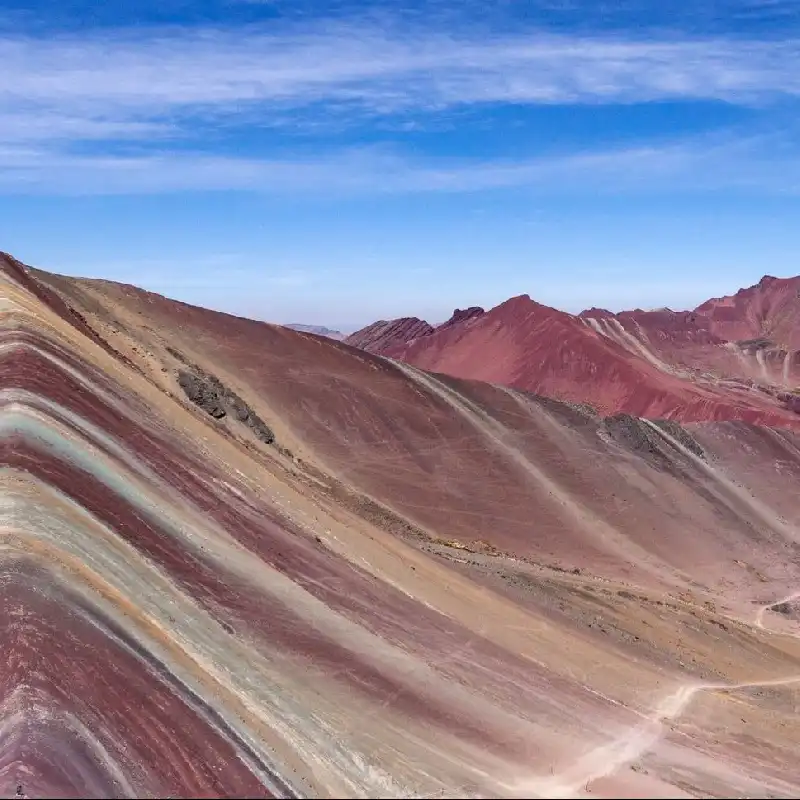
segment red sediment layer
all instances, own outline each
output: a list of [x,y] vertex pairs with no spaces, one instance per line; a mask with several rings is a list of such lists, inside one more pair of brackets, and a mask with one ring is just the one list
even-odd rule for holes
[[[18,350],[7,356],[2,367],[10,385],[43,395],[96,424],[125,445],[183,496],[193,498],[194,504],[264,562],[289,577],[332,610],[343,613],[375,634],[412,645],[443,662],[454,647],[468,648],[487,662],[504,666],[492,679],[500,692],[504,684],[526,685],[533,691],[541,679],[527,662],[464,630],[444,616],[421,606],[400,592],[377,582],[372,576],[318,548],[308,538],[269,519],[268,507],[259,508],[258,515],[234,509],[232,499],[215,493],[197,477],[204,469],[185,451],[179,456],[165,441],[155,442],[145,429],[105,405],[42,356],[31,350]],[[489,749],[510,753],[516,745],[501,734],[489,731],[484,721],[456,718],[422,688],[414,689],[362,662],[352,652],[323,634],[276,600],[220,570],[219,565],[190,552],[119,497],[113,496],[89,475],[41,451],[36,444],[12,439],[3,445],[3,463],[30,473],[66,494],[113,529],[122,538],[167,571],[170,576],[235,635],[247,630],[270,646],[299,657],[314,668],[334,674],[348,675],[356,689],[413,717],[450,730]]]
[[348,336],[344,341],[348,344],[373,352],[380,352],[398,343],[405,343],[414,339],[427,336],[434,332],[434,328],[424,321],[417,318],[402,318],[397,320],[387,321],[379,321]]
[[[429,371],[443,373],[457,377],[501,384],[569,401],[590,403],[603,414],[623,412],[651,419],[663,417],[684,421],[743,420],[755,423],[800,428],[800,419],[772,398],[762,395],[737,396],[723,387],[704,385],[654,365],[631,343],[628,348],[591,328],[583,319],[537,304],[525,295],[510,300],[484,314],[438,328],[432,334],[409,341],[395,341],[368,349]],[[716,362],[735,363],[734,356],[722,347],[725,341],[714,332],[713,325],[700,312],[628,312],[616,316],[602,312],[585,312],[582,318],[617,319],[632,338],[642,337],[638,325],[650,335],[643,345],[665,362],[691,368],[693,358],[699,367],[711,369]]]
[[216,797],[270,797],[261,784],[236,755],[237,747],[214,729],[202,714],[182,697],[182,690],[113,625],[82,606],[80,598],[64,593],[47,572],[23,560],[4,566],[0,589],[2,607],[15,610],[0,629],[0,647],[7,656],[0,677],[0,694],[5,703],[23,686],[21,728],[12,735],[0,758],[5,766],[19,765],[18,782],[35,796],[98,797],[121,796],[121,788],[78,735],[59,724],[48,726],[37,721],[37,715],[24,712],[33,699],[55,711],[68,711],[93,734],[129,779],[137,795]]

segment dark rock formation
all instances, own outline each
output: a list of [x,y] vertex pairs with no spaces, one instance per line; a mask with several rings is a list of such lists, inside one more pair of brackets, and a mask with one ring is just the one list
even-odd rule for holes
[[438,329],[440,329],[454,325],[481,316],[485,313],[484,309],[480,307],[470,307],[466,309],[455,309],[450,319],[438,326]]
[[768,609],[791,619],[800,619],[800,603],[796,600],[787,600],[774,604]]
[[216,419],[220,419],[226,416],[219,385],[181,369],[178,374],[178,381],[186,396],[197,406]]
[[[178,382],[189,400],[215,419],[222,419],[228,415],[235,420],[251,429],[256,437],[266,444],[273,444],[275,440],[274,433],[269,427],[241,397],[222,383],[218,378],[205,372],[196,365],[190,365],[193,371],[178,370]],[[186,363],[182,355],[170,349],[170,353]]]
[[[614,439],[632,450],[646,454],[664,456],[664,447],[671,448],[666,440],[659,436],[650,425],[641,419],[624,413],[620,413],[609,417],[604,420],[604,426]],[[654,420],[653,424],[692,453],[701,458],[705,458],[704,451],[691,434],[676,422],[669,420]]]
[[622,413],[607,417],[604,421],[604,426],[614,440],[630,449],[641,453],[652,454],[659,453],[659,438],[655,432],[640,419],[628,414]]
[[655,425],[662,429],[663,431],[676,440],[688,450],[700,458],[705,459],[705,453],[703,449],[690,433],[676,421],[672,420],[661,419],[653,421]]

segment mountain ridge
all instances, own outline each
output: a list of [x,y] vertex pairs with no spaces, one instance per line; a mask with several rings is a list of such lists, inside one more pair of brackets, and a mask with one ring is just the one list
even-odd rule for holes
[[524,293],[486,311],[479,309],[462,320],[457,316],[435,329],[418,320],[409,338],[404,325],[382,322],[381,336],[370,338],[371,326],[344,340],[350,344],[436,372],[489,381],[573,401],[593,403],[604,413],[619,413],[697,421],[705,419],[743,419],[787,426],[797,425],[795,390],[800,384],[800,277],[782,279],[766,276],[758,283],[729,296],[711,299],[688,311],[657,310],[612,312],[594,308],[573,315],[538,303]]
[[[741,422],[649,422],[624,414],[602,417],[587,407],[492,384],[432,373],[328,339],[183,303],[127,285],[53,275],[0,256],[0,616],[0,642],[8,662],[0,672],[0,794],[52,797],[298,797],[321,796],[442,797],[798,796],[800,779],[794,745],[800,734],[792,693],[800,677],[798,628],[800,432]],[[510,302],[520,324],[543,315],[525,298]],[[628,352],[580,323],[600,352]],[[463,332],[485,325],[486,313],[444,329]],[[549,332],[557,335],[564,320],[551,313]]]

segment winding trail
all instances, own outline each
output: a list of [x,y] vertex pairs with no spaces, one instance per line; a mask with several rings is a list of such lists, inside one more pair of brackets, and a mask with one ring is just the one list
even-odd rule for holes
[[800,682],[800,674],[786,678],[730,684],[716,683],[705,683],[683,686],[665,698],[645,721],[633,727],[622,736],[585,754],[566,770],[557,775],[534,779],[517,788],[543,798],[562,798],[573,797],[584,787],[596,780],[611,775],[622,767],[629,765],[641,757],[662,737],[665,723],[677,719],[687,708],[697,694],[704,691],[717,692],[730,692],[750,688],[788,685]]
[[[567,798],[584,796],[592,782],[610,776],[622,768],[630,765],[643,756],[663,737],[666,723],[676,720],[686,711],[695,697],[702,692],[732,692],[752,688],[800,684],[800,673],[783,678],[729,684],[708,682],[683,685],[662,699],[655,709],[640,722],[607,743],[588,751],[560,773],[528,777],[505,787],[513,796],[533,796],[543,798]],[[685,447],[671,435],[647,420],[642,420],[655,432],[692,460],[760,518],[771,523],[776,521],[763,505]],[[760,607],[752,624],[757,629],[768,631],[763,621],[766,611],[777,604],[800,599],[800,590]],[[797,533],[782,525],[791,539],[797,540]],[[789,634],[799,638],[800,634]]]
[[[733,692],[745,689],[800,684],[800,673],[783,678],[729,684],[709,682],[683,685],[663,699],[653,711],[640,723],[630,728],[622,735],[605,744],[588,751],[561,773],[527,778],[507,788],[516,796],[532,796],[542,798],[572,798],[584,795],[593,781],[610,776],[622,768],[630,765],[643,756],[663,737],[665,724],[678,719],[687,709],[696,695],[702,692]],[[777,604],[800,598],[799,591],[761,607],[753,623],[754,627],[764,630],[763,617],[767,610]],[[799,638],[800,634],[788,634]]]

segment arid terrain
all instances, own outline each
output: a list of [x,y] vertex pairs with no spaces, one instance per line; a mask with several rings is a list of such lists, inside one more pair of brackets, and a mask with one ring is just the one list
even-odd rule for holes
[[537,303],[526,295],[515,297],[487,312],[477,307],[455,311],[450,320],[436,327],[416,318],[379,321],[345,338],[349,344],[429,370],[463,378],[488,381],[569,401],[590,403],[603,414],[623,413],[688,422],[738,420],[800,429],[800,277],[786,279],[764,276],[759,283],[732,296],[709,300],[692,311],[631,311],[618,314],[594,308],[575,316]]
[[51,275],[0,255],[2,622],[0,794],[32,797],[798,797],[800,791],[800,417],[791,406],[800,375],[797,282],[766,278],[746,296],[709,301],[694,312],[559,313],[522,296],[486,313],[472,308],[436,328],[406,321],[350,343],[197,308],[125,285]]

